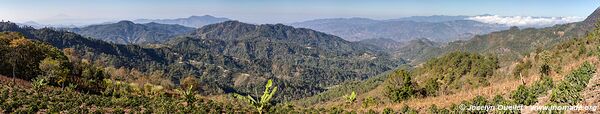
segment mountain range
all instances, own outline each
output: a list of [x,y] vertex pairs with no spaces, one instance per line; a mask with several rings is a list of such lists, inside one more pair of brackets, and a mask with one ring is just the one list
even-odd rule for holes
[[80,28],[67,28],[67,30],[89,37],[102,40],[104,41],[117,43],[122,44],[139,44],[156,43],[165,41],[169,38],[179,35],[188,33],[194,30],[194,28],[179,25],[161,24],[152,22],[143,24],[137,24],[130,21],[121,21],[116,23],[92,25]]
[[139,19],[133,20],[133,22],[138,23],[148,23],[152,22],[166,24],[175,24],[182,25],[188,27],[200,28],[201,27],[205,25],[207,25],[217,23],[231,20],[232,19],[216,17],[209,15],[204,15],[202,16],[191,16],[186,18],[166,19]]
[[[146,48],[136,45],[128,45],[109,43],[100,40],[90,39],[68,31],[58,31],[49,28],[39,29],[20,27],[13,23],[4,22],[0,25],[1,31],[10,31],[23,33],[27,38],[44,42],[61,49],[70,48],[75,49],[80,58],[100,63],[105,66],[132,68],[144,72],[161,71],[176,84],[184,77],[189,75],[198,77],[204,86],[198,89],[204,94],[220,94],[225,92],[250,93],[269,78],[279,82],[282,94],[275,98],[281,100],[291,100],[313,95],[322,91],[326,88],[350,80],[362,80],[391,69],[405,63],[403,59],[394,59],[384,52],[375,49],[371,46],[353,42],[346,41],[336,36],[331,35],[308,29],[296,28],[280,24],[274,25],[269,24],[261,25],[255,25],[243,23],[236,21],[227,21],[221,23],[213,24],[194,30],[189,34],[172,38],[162,43],[160,47],[154,48]],[[130,25],[134,23],[124,21],[115,24],[122,25]]]
[[[358,41],[366,39],[379,38],[386,38],[398,41],[408,41],[420,38],[426,38],[438,42],[447,42],[468,39],[476,35],[489,33],[495,31],[503,30],[508,28],[507,26],[494,24],[488,24],[470,20],[456,20],[463,17],[450,17],[446,18],[443,16],[436,16],[432,17],[417,17],[389,20],[376,20],[364,18],[345,18],[319,19],[289,24],[296,27],[308,28],[339,36],[350,41]],[[414,21],[416,20],[422,20],[420,21]]]

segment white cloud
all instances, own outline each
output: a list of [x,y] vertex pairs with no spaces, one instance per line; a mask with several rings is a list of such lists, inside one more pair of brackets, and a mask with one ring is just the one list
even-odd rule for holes
[[509,16],[489,15],[485,15],[483,16],[476,16],[467,18],[467,19],[481,22],[485,23],[496,24],[502,24],[512,26],[516,26],[537,27],[543,27],[552,26],[557,24],[561,24],[575,22],[581,21],[585,18],[581,17],[543,17],[521,16]]

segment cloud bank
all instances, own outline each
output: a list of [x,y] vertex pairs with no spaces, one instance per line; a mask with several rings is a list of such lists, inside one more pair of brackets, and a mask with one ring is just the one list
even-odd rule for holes
[[536,27],[543,27],[552,26],[557,24],[561,24],[575,22],[581,21],[585,19],[586,18],[580,17],[543,17],[521,16],[509,16],[489,15],[485,15],[481,16],[477,16],[466,18],[469,20],[479,21],[480,22],[492,24],[502,24],[510,26],[515,26]]

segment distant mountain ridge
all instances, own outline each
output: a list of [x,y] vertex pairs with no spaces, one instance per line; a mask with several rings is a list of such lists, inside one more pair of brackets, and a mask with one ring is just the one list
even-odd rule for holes
[[186,18],[166,19],[141,19],[133,20],[133,22],[138,23],[148,23],[152,22],[164,24],[175,24],[182,25],[187,27],[191,27],[198,28],[203,27],[201,26],[217,23],[232,20],[227,18],[222,18],[216,17],[209,15],[204,15],[202,16],[191,16]]
[[461,20],[465,20],[472,16],[461,16],[463,15],[456,16],[438,15],[434,15],[430,16],[413,16],[400,18],[396,19],[390,19],[385,21],[407,21],[424,22],[441,22],[452,21]]
[[522,29],[518,27],[512,27],[507,30],[492,32],[488,34],[478,35],[469,40],[449,42],[448,44],[439,47],[429,48],[427,49],[433,49],[428,51],[416,50],[419,52],[421,57],[416,58],[412,61],[423,61],[428,59],[445,53],[457,51],[497,55],[500,61],[509,61],[520,58],[533,51],[541,49],[546,49],[566,40],[576,38],[580,38],[586,35],[588,31],[593,29],[600,17],[600,8],[598,8],[583,21],[556,25],[551,27],[539,28],[526,28]]
[[144,24],[137,24],[130,21],[121,21],[116,23],[92,25],[80,28],[73,28],[68,30],[82,35],[109,42],[112,42],[122,44],[138,44],[153,43],[162,42],[177,35],[186,34],[194,30],[193,28],[183,26],[179,25],[161,24],[152,22]]
[[[504,30],[508,28],[507,26],[493,24],[489,24],[468,20],[456,20],[463,17],[449,17],[449,19],[433,19],[436,17],[431,17],[427,18],[423,17],[413,17],[411,18],[407,18],[395,20],[375,20],[363,18],[343,18],[321,19],[289,24],[296,27],[308,28],[332,34],[343,38],[350,41],[358,41],[366,39],[379,38],[386,38],[398,41],[408,41],[419,38],[427,38],[437,42],[447,42],[466,39],[479,34],[484,34],[495,31]],[[423,21],[415,21],[413,20],[423,19]]]

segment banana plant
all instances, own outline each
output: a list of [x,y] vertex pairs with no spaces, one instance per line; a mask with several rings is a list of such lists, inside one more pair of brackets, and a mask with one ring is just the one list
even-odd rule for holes
[[186,90],[182,90],[176,89],[175,91],[179,94],[183,101],[187,102],[188,103],[193,103],[196,99],[194,95],[195,95],[193,89],[193,85],[190,85]]
[[260,98],[259,100],[254,100],[256,99],[249,95],[245,96],[243,96],[239,94],[234,94],[235,97],[239,99],[247,102],[259,112],[259,114],[262,114],[264,108],[269,104],[271,99],[274,95],[277,90],[277,87],[273,87],[271,90],[272,84],[272,80],[268,80],[267,84],[265,86],[265,90],[263,94]]
[[353,91],[350,95],[346,95],[342,96],[348,101],[346,102],[353,103],[357,100],[356,99],[357,93],[356,95],[355,91]]

